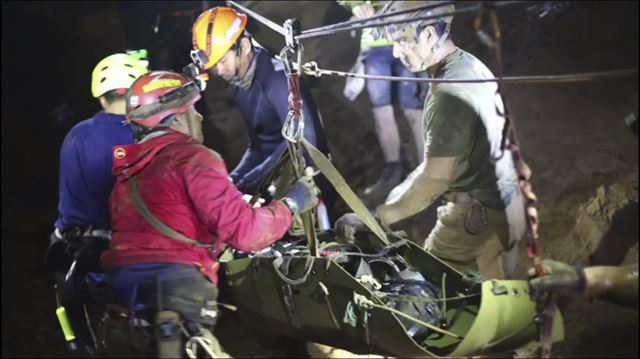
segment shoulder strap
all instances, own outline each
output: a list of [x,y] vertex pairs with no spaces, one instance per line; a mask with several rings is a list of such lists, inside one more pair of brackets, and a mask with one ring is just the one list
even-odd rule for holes
[[189,238],[178,232],[172,229],[165,224],[152,214],[143,201],[138,190],[136,176],[133,176],[128,179],[129,185],[129,189],[131,193],[134,207],[145,219],[150,224],[161,233],[173,239],[193,245],[210,249],[214,249],[216,245],[208,245]]

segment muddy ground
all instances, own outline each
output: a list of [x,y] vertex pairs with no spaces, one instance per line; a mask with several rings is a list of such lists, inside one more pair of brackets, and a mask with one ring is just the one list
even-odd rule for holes
[[[97,109],[94,103],[75,87],[88,91],[89,74],[94,63],[107,53],[131,46],[126,34],[120,31],[115,6],[109,2],[65,8],[42,6],[35,8],[13,6],[10,16],[3,5],[2,66],[2,357],[68,357],[54,313],[55,307],[50,276],[43,271],[42,259],[57,210],[57,151],[68,128]],[[638,110],[638,75],[625,78],[565,84],[512,84],[505,88],[524,156],[533,171],[532,186],[539,199],[540,241],[544,257],[581,265],[634,263],[638,261],[638,140],[626,127],[622,118]],[[638,67],[638,2],[572,3],[561,13],[532,20],[536,10],[524,6],[499,12],[503,35],[505,75],[563,74]],[[363,190],[383,167],[365,92],[353,103],[341,96],[344,80],[337,78],[312,80],[313,92],[324,120],[334,163],[355,190]],[[559,304],[565,320],[566,339],[553,347],[555,357],[638,357],[638,312],[596,300],[563,297]],[[238,161],[246,143],[239,111],[233,108],[231,93],[223,82],[212,80],[206,93],[206,144],[222,154],[231,169]],[[58,42],[47,64],[51,81],[42,83],[43,91],[55,99],[25,97],[42,78],[33,77],[32,70],[16,76],[22,62],[43,55],[32,49],[25,53],[14,51],[17,41],[8,34],[19,29],[10,27],[9,16],[28,19],[35,13],[45,17],[51,26],[44,43]],[[239,356],[281,356],[300,352],[282,349],[283,343],[243,327],[229,326],[220,333],[230,353]],[[309,59],[320,58],[319,65],[347,70],[354,56],[348,40],[332,42],[329,38],[308,44]],[[327,16],[327,5],[305,2],[303,11],[283,3],[255,6],[281,20],[293,13],[309,28],[318,24]],[[471,17],[459,17],[454,23],[454,41],[495,69],[486,49],[475,39]],[[434,207],[398,225],[421,243],[434,222]],[[64,100],[76,111],[70,122],[56,123],[49,112]],[[522,247],[517,276],[523,279],[530,264]],[[410,164],[411,142],[402,143],[405,163]],[[400,120],[403,138],[409,139],[407,124]],[[28,25],[24,30],[28,36],[40,34]],[[92,35],[99,38],[103,46],[91,46]],[[75,71],[71,80],[56,72]],[[345,204],[337,204],[337,213],[346,212]],[[74,47],[73,42],[88,45]]]

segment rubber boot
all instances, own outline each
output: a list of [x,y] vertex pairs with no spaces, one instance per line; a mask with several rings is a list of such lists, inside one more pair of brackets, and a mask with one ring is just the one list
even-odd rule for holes
[[203,327],[200,332],[196,335],[205,339],[209,346],[209,348],[215,356],[215,358],[232,358],[224,349],[218,340],[211,332],[211,331]]
[[383,202],[391,190],[396,186],[401,183],[402,177],[402,166],[400,162],[387,162],[377,182],[364,190],[364,197],[366,204],[369,208],[374,208]]

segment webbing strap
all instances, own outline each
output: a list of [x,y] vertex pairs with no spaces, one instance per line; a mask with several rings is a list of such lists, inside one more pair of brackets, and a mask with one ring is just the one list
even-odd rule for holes
[[208,245],[189,238],[178,232],[172,229],[165,224],[152,214],[143,201],[138,190],[136,176],[133,176],[128,179],[130,194],[131,192],[134,207],[145,219],[150,224],[159,232],[173,239],[197,246],[206,248],[211,250],[215,249],[215,245]]
[[363,222],[381,241],[385,245],[389,245],[389,241],[386,233],[370,212],[358,197],[348,185],[343,177],[325,156],[321,152],[305,139],[303,138],[301,142],[308,152],[314,163],[325,177],[326,177],[345,202]]

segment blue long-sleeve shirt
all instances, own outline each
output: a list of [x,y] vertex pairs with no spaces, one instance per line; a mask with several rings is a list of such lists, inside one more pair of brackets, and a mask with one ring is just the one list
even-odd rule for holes
[[[255,56],[256,66],[254,78],[250,87],[246,89],[237,87],[235,91],[235,100],[243,115],[249,138],[248,147],[240,162],[229,175],[242,191],[252,190],[266,174],[287,147],[287,142],[280,133],[288,112],[288,95],[287,78],[279,63],[275,63],[266,51],[258,48]],[[301,96],[303,103],[303,114],[305,123],[304,132],[305,138],[325,154],[329,153],[328,147],[325,135],[317,109],[310,92],[307,87],[301,84]]]
[[102,112],[99,112],[91,118],[76,124],[65,137],[60,153],[59,194],[58,218],[54,225],[57,229],[69,225],[91,225],[95,228],[110,229],[111,225],[108,201],[116,179],[112,174],[112,148],[116,145],[129,144],[133,143],[133,135],[130,126],[124,124],[125,116]]

